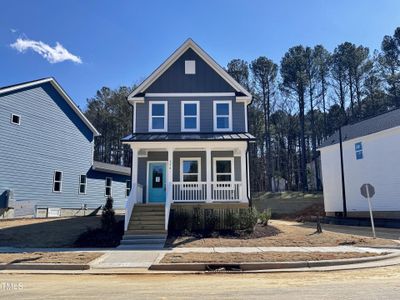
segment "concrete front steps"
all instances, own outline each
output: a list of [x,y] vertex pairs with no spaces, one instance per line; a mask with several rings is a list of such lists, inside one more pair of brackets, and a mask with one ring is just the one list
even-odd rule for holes
[[136,204],[134,207],[127,231],[126,231],[120,244],[119,249],[140,250],[156,250],[163,249],[167,236],[167,232],[165,229],[165,209],[164,205],[150,204]]

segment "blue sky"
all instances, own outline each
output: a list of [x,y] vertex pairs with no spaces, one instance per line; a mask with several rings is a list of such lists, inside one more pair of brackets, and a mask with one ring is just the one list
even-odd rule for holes
[[[86,99],[94,95],[96,91],[103,86],[114,88],[139,82],[164,61],[186,38],[191,37],[224,67],[232,58],[241,58],[249,61],[261,55],[267,56],[278,63],[288,48],[300,44],[312,46],[321,43],[331,51],[338,43],[348,41],[378,49],[383,36],[394,32],[395,27],[400,26],[400,1],[378,0],[351,1],[347,0],[269,1],[264,0],[244,1],[231,0],[175,1],[110,1],[79,0],[61,1],[33,1],[3,0],[0,21],[0,86],[7,85],[49,76],[54,76],[79,106],[84,109],[86,105]],[[58,56],[46,59],[30,48],[22,51],[26,44],[11,47],[19,39],[28,40],[37,47],[39,41],[54,48],[57,41],[69,54],[70,61],[53,62],[62,59]]]

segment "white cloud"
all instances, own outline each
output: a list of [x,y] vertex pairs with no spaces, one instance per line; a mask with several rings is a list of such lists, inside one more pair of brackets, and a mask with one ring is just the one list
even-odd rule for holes
[[19,30],[17,29],[11,28],[10,31],[13,33],[15,33]]
[[55,47],[52,47],[47,44],[40,41],[29,40],[29,39],[18,38],[15,43],[11,44],[10,46],[20,52],[24,52],[29,49],[31,49],[39,54],[51,63],[57,63],[69,60],[79,64],[83,63],[80,57],[72,54],[59,43],[57,41]]

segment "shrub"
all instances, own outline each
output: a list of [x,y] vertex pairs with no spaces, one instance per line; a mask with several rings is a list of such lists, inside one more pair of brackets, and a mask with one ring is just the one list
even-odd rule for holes
[[204,212],[204,229],[206,233],[209,233],[214,231],[217,229],[220,222],[220,219],[218,215],[214,213],[215,212],[211,209],[205,209]]
[[116,222],[114,209],[113,208],[113,199],[110,195],[107,199],[102,211],[101,224],[101,228],[105,231],[112,231],[113,228]]
[[226,213],[225,218],[225,226],[229,231],[233,231],[233,232],[239,229],[240,229],[240,220],[239,213],[236,211],[232,210],[228,210]]
[[267,226],[269,221],[271,218],[272,213],[270,208],[269,208],[265,210],[259,214],[258,218],[260,219],[260,223],[264,226]]
[[171,226],[172,230],[177,232],[179,233],[186,232],[190,232],[192,229],[191,223],[192,219],[190,214],[185,210],[178,209],[174,209],[172,214],[171,217]]
[[192,231],[195,232],[199,232],[203,231],[204,227],[204,217],[203,210],[201,210],[201,209],[197,207],[193,209],[192,220]]
[[240,225],[241,229],[246,231],[249,232],[253,232],[254,230],[255,225],[257,224],[258,218],[258,213],[256,209],[254,208],[249,208],[247,209],[241,209],[240,212]]

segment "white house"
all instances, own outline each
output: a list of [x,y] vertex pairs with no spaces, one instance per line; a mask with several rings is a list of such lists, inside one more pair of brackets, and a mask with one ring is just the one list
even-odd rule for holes
[[[375,217],[382,218],[400,218],[400,114],[400,108],[351,125],[342,127],[342,148],[343,158],[341,164],[341,157],[339,133],[337,132],[320,145],[325,209],[327,216],[343,215],[345,205],[348,217],[363,217],[368,216],[368,204],[366,200],[360,193],[361,184],[370,183],[375,187],[376,195],[371,199]],[[342,178],[344,183],[344,190],[342,184]]]

